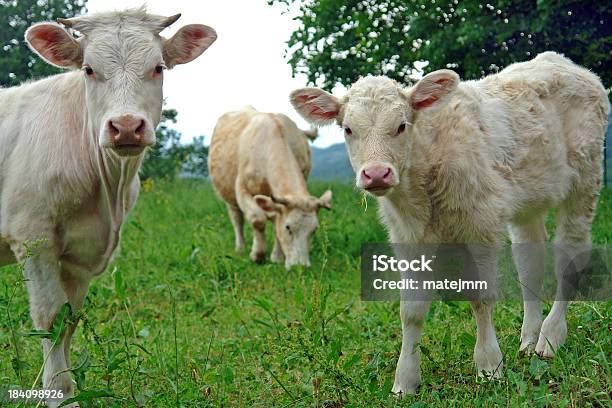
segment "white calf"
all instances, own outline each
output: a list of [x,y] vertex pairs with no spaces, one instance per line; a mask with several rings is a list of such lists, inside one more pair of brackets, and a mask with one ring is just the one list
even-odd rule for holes
[[[347,147],[352,165],[357,175],[357,186],[377,196],[382,220],[393,243],[476,243],[496,247],[501,242],[505,225],[509,226],[521,282],[536,292],[542,285],[545,240],[544,216],[549,208],[558,207],[556,241],[557,300],[543,323],[540,301],[523,293],[525,314],[521,335],[521,350],[534,350],[544,356],[552,356],[565,340],[567,297],[560,293],[564,277],[583,269],[586,257],[577,255],[590,248],[590,229],[601,184],[603,142],[608,112],[607,92],[595,75],[553,52],[546,52],[527,62],[514,64],[499,73],[477,81],[461,82],[455,72],[443,69],[427,75],[414,86],[406,89],[386,77],[366,77],[355,83],[342,100],[316,88],[298,89],[291,94],[291,102],[306,119],[316,124],[336,122],[344,128]],[[410,293],[404,293],[401,309],[403,340],[393,390],[397,393],[413,393],[420,383],[419,353],[418,346],[422,324],[429,305],[428,301],[410,301]],[[474,358],[479,372],[494,376],[501,375],[502,359],[492,322],[493,299],[485,298],[471,303],[478,327]],[[472,254],[481,270],[493,272],[496,268],[497,252],[481,250]]]

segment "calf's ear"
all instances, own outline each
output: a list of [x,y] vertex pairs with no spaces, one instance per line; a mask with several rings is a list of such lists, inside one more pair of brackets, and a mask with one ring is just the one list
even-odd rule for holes
[[57,24],[53,23],[40,23],[32,26],[25,32],[25,39],[32,50],[48,63],[57,67],[64,68],[80,68],[82,64],[82,50],[80,45],[70,34]]
[[324,208],[328,210],[332,209],[331,205],[332,199],[332,192],[328,189],[322,196],[317,199],[318,208]]
[[164,42],[164,62],[168,67],[172,67],[178,64],[183,64],[192,61],[203,53],[217,38],[217,34],[215,30],[208,26],[197,24],[192,24],[183,27],[172,37]]
[[340,100],[327,92],[318,88],[303,88],[292,91],[290,95],[290,102],[299,114],[307,121],[316,125],[324,125],[331,124],[337,117],[339,113],[341,105]]
[[451,70],[437,70],[423,77],[408,93],[408,98],[413,109],[418,110],[432,106],[456,89],[460,79],[457,73]]

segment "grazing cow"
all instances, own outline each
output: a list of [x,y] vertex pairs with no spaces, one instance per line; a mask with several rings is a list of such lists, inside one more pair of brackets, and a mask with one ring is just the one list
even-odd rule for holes
[[[76,39],[58,24],[46,22],[33,25],[26,32],[26,42],[42,59],[54,66],[73,69],[68,72],[0,91],[0,266],[17,261],[25,263],[25,275],[32,319],[37,329],[49,329],[63,304],[69,303],[74,311],[82,306],[90,280],[105,270],[118,243],[121,226],[139,193],[138,171],[147,147],[155,143],[155,128],[161,115],[163,70],[193,60],[216,40],[215,30],[203,25],[186,25],[170,39],[165,39],[158,34],[181,16],[164,17],[148,14],[143,8],[57,20],[63,25],[77,30],[82,35]],[[69,347],[76,324],[69,326],[57,344],[42,340],[45,359],[43,379],[44,389],[61,390],[65,399],[73,396],[73,386],[68,370],[70,366]],[[25,254],[33,242],[38,242],[31,256]],[[47,401],[52,406],[59,404],[60,400]]]
[[[300,114],[312,123],[325,124],[335,121],[344,128],[346,143],[358,187],[378,197],[380,215],[393,243],[482,243],[493,249],[473,252],[475,263],[483,270],[495,271],[497,253],[493,247],[500,245],[506,224],[513,243],[531,243],[527,245],[512,245],[521,284],[536,290],[542,286],[546,234],[544,220],[548,208],[557,207],[556,253],[557,297],[548,316],[543,322],[540,300],[524,296],[524,312],[520,349],[549,357],[563,344],[567,331],[565,318],[567,302],[559,293],[563,278],[584,268],[585,259],[575,256],[590,249],[590,230],[601,185],[603,140],[609,107],[606,92],[597,76],[553,52],[546,52],[527,62],[513,64],[499,73],[477,81],[460,82],[458,75],[451,70],[439,70],[426,75],[412,87],[406,88],[385,77],[366,77],[356,82],[342,100],[316,88],[298,89],[291,94],[291,101]],[[402,292],[401,313],[403,336],[393,391],[397,393],[413,393],[420,383],[420,360],[418,347],[423,321],[430,303]],[[478,371],[493,376],[501,375],[502,357],[492,322],[493,301],[489,299],[471,301],[478,328],[474,356]]]
[[236,250],[240,252],[244,247],[243,225],[244,214],[253,228],[254,236],[250,258],[257,263],[265,260],[265,227],[267,219],[274,219],[275,240],[271,258],[273,262],[284,262],[287,269],[296,264],[309,265],[310,239],[318,224],[317,213],[320,208],[331,209],[332,192],[327,190],[320,198],[312,197],[307,190],[306,180],[311,168],[310,148],[307,140],[316,138],[316,131],[305,132],[297,128],[294,122],[283,114],[262,113],[249,106],[239,111],[227,113],[220,117],[215,128],[210,146],[209,171],[216,193],[225,201],[235,233]]

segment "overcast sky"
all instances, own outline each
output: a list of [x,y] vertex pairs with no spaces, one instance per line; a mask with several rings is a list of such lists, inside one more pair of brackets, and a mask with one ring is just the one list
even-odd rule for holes
[[[182,13],[182,17],[170,28],[161,33],[168,38],[184,24],[199,23],[211,26],[217,31],[218,40],[195,61],[179,66],[165,73],[164,93],[167,100],[167,107],[174,108],[180,113],[175,128],[183,134],[183,141],[190,142],[193,136],[204,135],[209,140],[218,117],[225,112],[238,109],[249,104],[261,111],[282,112],[290,116],[300,127],[307,129],[307,125],[292,108],[288,101],[288,95],[292,90],[306,85],[305,75],[292,78],[290,67],[283,56],[286,42],[299,23],[292,20],[290,15],[282,15],[280,6],[268,6],[266,0],[191,1],[187,0],[150,0],[145,3],[151,13],[163,15]],[[89,12],[106,11],[143,5],[143,0],[88,0],[87,5]],[[321,131],[315,145],[321,147],[336,143],[343,142],[342,132],[335,126],[329,126]]]

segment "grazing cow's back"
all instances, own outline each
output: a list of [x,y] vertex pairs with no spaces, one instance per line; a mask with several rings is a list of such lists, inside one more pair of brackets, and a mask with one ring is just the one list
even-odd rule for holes
[[310,151],[307,139],[313,137],[312,133],[300,130],[286,115],[274,113],[261,113],[249,106],[240,111],[227,113],[220,118],[215,128],[210,146],[209,169],[213,185],[218,194],[226,203],[236,234],[236,248],[240,252],[244,245],[242,226],[244,213],[256,231],[251,258],[258,262],[264,261],[265,253],[265,243],[263,239],[263,229],[268,218],[273,218],[277,229],[275,244],[272,256],[273,262],[285,259],[287,268],[295,263],[308,264],[310,237],[317,225],[316,213],[320,207],[330,207],[331,192],[320,198],[311,197],[307,189],[306,180],[311,168]]
[[[459,243],[467,246],[480,275],[494,285],[497,265],[497,251],[507,227],[523,293],[524,311],[520,350],[551,357],[565,341],[567,330],[565,314],[571,295],[567,283],[575,280],[586,264],[590,247],[590,231],[601,186],[603,142],[609,106],[606,90],[595,75],[557,54],[548,51],[528,62],[513,64],[499,73],[477,81],[461,82],[454,71],[440,70],[426,75],[413,87],[404,89],[396,82],[384,77],[366,77],[356,82],[341,100],[317,88],[298,89],[291,94],[292,105],[309,121],[319,124],[335,121],[344,128],[349,156],[357,177],[356,186],[377,196],[381,218],[393,243]],[[418,345],[431,294],[403,290],[400,311],[403,333],[393,392],[413,393],[421,382]],[[471,301],[477,327],[474,359],[479,372],[494,377],[501,376],[502,358],[492,322],[494,291],[493,287]],[[557,206],[555,238],[555,271],[557,278],[557,293],[550,314],[543,321],[540,301],[547,235],[544,223],[546,211]]]
[[[286,115],[275,113],[262,113],[249,106],[239,111],[229,112],[221,116],[216,125],[210,148],[210,176],[213,181],[213,185],[219,196],[232,205],[237,205],[235,190],[235,183],[240,166],[258,166],[257,173],[263,174],[259,167],[274,157],[286,157],[284,151],[278,151],[288,146],[305,180],[311,169],[311,155],[307,136]],[[263,190],[270,191],[269,184]],[[242,149],[246,154],[238,154]]]

